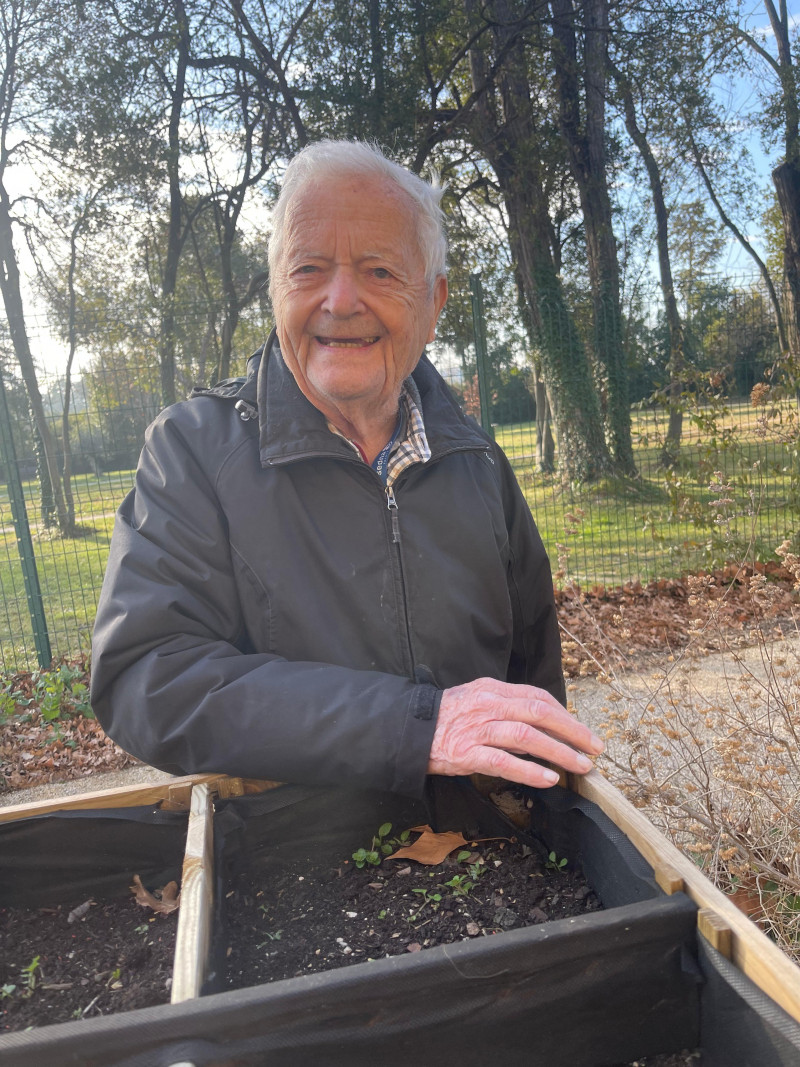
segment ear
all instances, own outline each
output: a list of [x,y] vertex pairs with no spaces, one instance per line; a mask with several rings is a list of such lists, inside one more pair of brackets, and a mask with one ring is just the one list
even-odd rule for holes
[[446,277],[441,275],[435,280],[433,292],[434,313],[429,334],[427,339],[427,343],[432,343],[435,338],[435,332],[438,319],[445,304],[448,296],[448,286]]

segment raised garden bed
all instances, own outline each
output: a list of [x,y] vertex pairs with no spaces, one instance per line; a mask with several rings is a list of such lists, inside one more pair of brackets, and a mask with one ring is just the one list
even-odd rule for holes
[[[18,1067],[63,1067],[67,1064],[163,1067],[188,1061],[196,1065],[281,1064],[402,1064],[453,1059],[481,1066],[490,1055],[510,1063],[547,1063],[549,1067],[614,1067],[637,1062],[650,1067],[701,1062],[712,1067],[775,1067],[800,1064],[800,987],[797,970],[616,792],[594,775],[574,784],[594,794],[592,801],[565,790],[530,795],[532,821],[546,843],[545,850],[466,785],[432,798],[439,830],[458,819],[467,836],[519,837],[524,861],[568,858],[570,867],[585,875],[603,910],[503,929],[511,893],[517,910],[548,912],[539,902],[520,905],[520,891],[493,888],[486,900],[493,909],[463,941],[436,945],[420,926],[398,956],[375,955],[339,968],[271,981],[225,992],[225,964],[230,937],[223,903],[249,880],[248,894],[275,897],[274,881],[299,876],[297,864],[343,872],[336,882],[355,888],[358,906],[341,897],[338,910],[362,912],[369,896],[386,892],[388,873],[347,871],[350,856],[387,820],[398,828],[421,823],[419,807],[386,795],[336,794],[290,786],[240,797],[250,786],[220,778],[210,780],[217,804],[213,818],[208,785],[195,789],[182,876],[182,899],[171,1003],[52,1025],[0,1037],[0,1064]],[[31,907],[65,907],[41,896],[49,882],[62,887],[74,878],[77,897],[101,900],[126,887],[137,865],[156,886],[175,863],[165,836],[186,833],[186,812],[167,812],[185,785],[174,786],[142,811],[122,809],[124,791],[101,800],[105,807],[76,815],[18,812],[0,831],[0,906],[16,906],[22,896]],[[140,847],[143,829],[155,832],[162,845]],[[437,887],[454,868],[425,877]],[[499,856],[516,845],[486,844]],[[457,911],[444,898],[432,912]],[[406,900],[392,925],[400,931]],[[379,908],[365,929],[377,930]],[[702,1048],[702,1062],[684,1051]]]

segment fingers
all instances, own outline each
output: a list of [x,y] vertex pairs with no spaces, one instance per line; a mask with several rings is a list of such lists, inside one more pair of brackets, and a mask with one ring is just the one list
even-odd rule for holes
[[548,788],[558,783],[560,779],[557,772],[534,762],[521,759],[504,750],[495,747],[475,750],[476,773],[487,775],[494,778],[501,778],[507,781],[515,782],[537,788]]
[[604,748],[603,741],[572,716],[546,691],[530,686],[509,684],[490,679],[481,679],[443,692],[428,765],[429,773],[445,775],[483,773],[541,788],[555,784],[559,779],[557,773],[520,757],[526,755],[545,760],[574,773],[586,773],[594,766],[584,753],[599,754]]
[[596,755],[603,751],[605,743],[586,726],[571,715],[546,691],[527,686],[508,686],[513,692],[499,700],[495,697],[488,708],[499,720],[525,723],[582,751]]
[[486,747],[501,749],[511,754],[525,753],[548,761],[574,773],[586,773],[592,769],[593,763],[586,755],[540,731],[521,722],[495,721],[484,725],[484,743]]

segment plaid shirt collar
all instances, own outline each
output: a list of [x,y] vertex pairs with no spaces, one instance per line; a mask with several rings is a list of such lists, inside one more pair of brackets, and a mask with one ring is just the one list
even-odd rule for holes
[[[402,472],[414,464],[428,462],[431,454],[425,430],[419,393],[416,384],[410,376],[404,383],[400,398],[401,430],[390,454],[387,466],[387,487],[391,487]],[[329,420],[327,424],[330,431],[347,441],[360,456],[361,452],[355,443],[343,435]]]

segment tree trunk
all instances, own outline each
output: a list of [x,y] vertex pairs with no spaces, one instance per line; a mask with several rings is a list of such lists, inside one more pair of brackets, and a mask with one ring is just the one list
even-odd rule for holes
[[540,375],[538,368],[535,363],[533,368],[534,384],[534,392],[536,407],[536,459],[537,469],[543,473],[552,473],[555,469],[555,443],[551,430],[551,412],[545,384]]
[[587,0],[581,7],[585,21],[583,86],[585,99],[583,122],[581,118],[578,59],[573,0],[552,0],[553,26],[553,55],[559,104],[559,125],[578,190],[585,224],[587,258],[593,305],[594,346],[604,398],[604,410],[608,443],[615,464],[624,473],[635,474],[632,444],[627,367],[622,341],[623,336],[618,259],[606,170],[605,104],[607,81],[608,0]]
[[42,445],[43,457],[52,488],[59,528],[63,536],[70,536],[73,532],[66,510],[58,468],[57,447],[46,417],[26,328],[18,267],[14,248],[12,227],[8,196],[4,187],[0,187],[0,284],[13,346],[26,388],[34,423]]
[[[569,308],[552,259],[548,205],[541,178],[540,147],[533,118],[522,38],[506,0],[497,0],[492,9],[495,52],[505,58],[494,80],[502,100],[502,121],[488,92],[480,93],[473,116],[473,134],[495,172],[508,214],[511,247],[548,389],[557,436],[559,467],[573,481],[591,481],[610,471],[611,463],[603,432],[601,412],[586,351]],[[473,88],[478,89],[487,82],[485,56],[475,48],[470,55]],[[468,15],[472,9],[471,0],[464,0]]]
[[782,213],[785,239],[784,254],[785,296],[784,301],[786,334],[792,375],[796,389],[800,371],[800,161],[786,161],[775,168],[772,175]]
[[170,92],[171,97],[166,165],[169,188],[169,212],[166,251],[161,286],[161,309],[159,335],[159,354],[162,406],[168,406],[176,401],[175,374],[175,294],[179,262],[184,235],[183,224],[183,198],[180,186],[180,127],[185,88],[189,43],[186,15],[183,0],[175,0],[174,9],[178,36],[175,80]]
[[620,74],[616,72],[622,99],[626,128],[641,156],[648,174],[656,220],[657,244],[661,287],[664,303],[668,337],[668,363],[670,379],[668,389],[668,429],[660,459],[662,466],[670,466],[675,462],[681,445],[683,411],[681,401],[685,356],[683,324],[675,296],[668,237],[668,216],[659,166],[645,134],[639,127],[630,86]]

